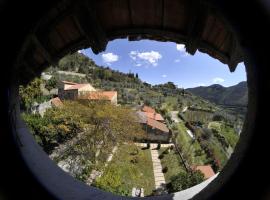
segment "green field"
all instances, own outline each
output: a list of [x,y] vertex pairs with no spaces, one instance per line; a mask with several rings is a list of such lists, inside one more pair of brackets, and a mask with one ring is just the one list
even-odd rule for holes
[[[167,167],[168,169],[169,170],[165,173],[164,174],[166,183],[169,183],[171,179],[172,176],[176,175],[180,172],[186,171],[185,170],[185,169],[180,158],[178,154],[176,154],[174,150],[172,150],[167,154],[163,154],[164,156],[161,160],[161,162],[162,168]],[[159,155],[161,155],[163,151],[167,148],[161,148],[159,151]]]
[[205,153],[202,149],[200,145],[196,140],[193,142],[192,143],[192,138],[188,135],[186,131],[187,129],[182,121],[179,123],[178,124],[178,136],[177,134],[176,140],[179,146],[182,150],[183,155],[187,160],[190,165],[202,165],[206,163],[207,163],[207,158]]
[[[108,165],[105,170],[103,174],[100,178],[96,179],[95,186],[100,188],[120,195],[131,196],[131,192],[133,187],[144,188],[144,192],[145,196],[150,195],[154,189],[154,180],[153,167],[150,150],[148,149],[144,150],[134,145],[124,145],[119,147],[112,160]],[[137,149],[138,153],[136,154]]]

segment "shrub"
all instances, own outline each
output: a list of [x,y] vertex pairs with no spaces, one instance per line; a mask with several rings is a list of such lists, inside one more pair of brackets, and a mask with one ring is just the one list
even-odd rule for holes
[[133,156],[138,155],[139,151],[137,148],[134,148],[130,154],[131,155]]
[[163,159],[164,157],[164,155],[162,154],[161,155],[160,154],[158,158],[160,159]]
[[157,146],[157,149],[160,149],[161,146],[160,141]]
[[131,160],[130,162],[134,164],[138,163],[139,161],[139,160],[138,156],[134,156]]
[[163,168],[162,171],[164,173],[166,173],[168,171],[168,167],[167,166]]
[[171,147],[166,148],[163,152],[163,154],[168,154],[169,152],[169,148]]
[[171,192],[175,192],[179,191],[184,190],[200,183],[204,180],[204,175],[199,171],[195,171],[191,173],[181,172],[180,173],[176,175],[171,178],[171,183],[169,186],[170,193]]

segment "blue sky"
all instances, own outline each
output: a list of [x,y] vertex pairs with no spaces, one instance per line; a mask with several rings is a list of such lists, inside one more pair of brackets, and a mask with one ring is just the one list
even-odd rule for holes
[[205,54],[198,51],[193,57],[185,52],[184,45],[178,44],[171,42],[160,42],[148,40],[134,41],[131,42],[126,39],[118,39],[113,41],[109,42],[105,51],[97,55],[94,54],[91,49],[86,49],[78,51],[92,58],[98,65],[107,66],[113,69],[128,73],[126,72],[138,73],[140,79],[151,84],[158,84],[170,81],[174,82],[179,87],[187,88],[200,86],[207,86],[215,83],[220,84],[226,87],[233,85],[246,80],[246,71],[243,63],[239,64],[234,72],[230,73],[228,66],[223,64],[219,61]]

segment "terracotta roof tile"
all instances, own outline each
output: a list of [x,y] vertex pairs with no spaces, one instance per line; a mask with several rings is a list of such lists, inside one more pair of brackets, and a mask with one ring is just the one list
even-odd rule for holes
[[205,179],[207,179],[215,175],[215,174],[211,166],[209,165],[206,165],[202,166],[197,166],[196,165],[195,170],[200,170],[204,175]]
[[68,90],[79,89],[86,86],[87,85],[89,84],[76,84],[74,85],[69,86],[64,90]]
[[142,111],[150,113],[155,113],[156,112],[155,109],[148,106],[143,106]]
[[61,81],[65,84],[75,85],[78,84],[78,83],[66,81]]
[[87,96],[81,97],[81,99],[87,99],[94,100],[103,99],[112,100],[112,99],[116,94],[117,96],[117,91],[92,91],[94,92],[90,92]]
[[160,130],[164,132],[169,133],[169,129],[167,128],[166,124],[164,124],[153,119],[149,118],[147,118],[147,125],[151,126],[152,127]]
[[159,121],[164,121],[164,119],[160,114],[156,113],[145,112],[146,116],[152,119]]

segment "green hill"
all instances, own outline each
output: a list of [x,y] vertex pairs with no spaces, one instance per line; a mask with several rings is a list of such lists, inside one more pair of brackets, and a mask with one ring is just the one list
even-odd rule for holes
[[188,91],[195,95],[199,96],[212,102],[220,105],[233,106],[246,106],[247,104],[248,97],[247,84],[244,80],[243,82],[241,82],[236,85],[229,87],[224,87],[220,85],[216,84],[210,86],[204,87],[200,86],[200,87],[186,89]]

